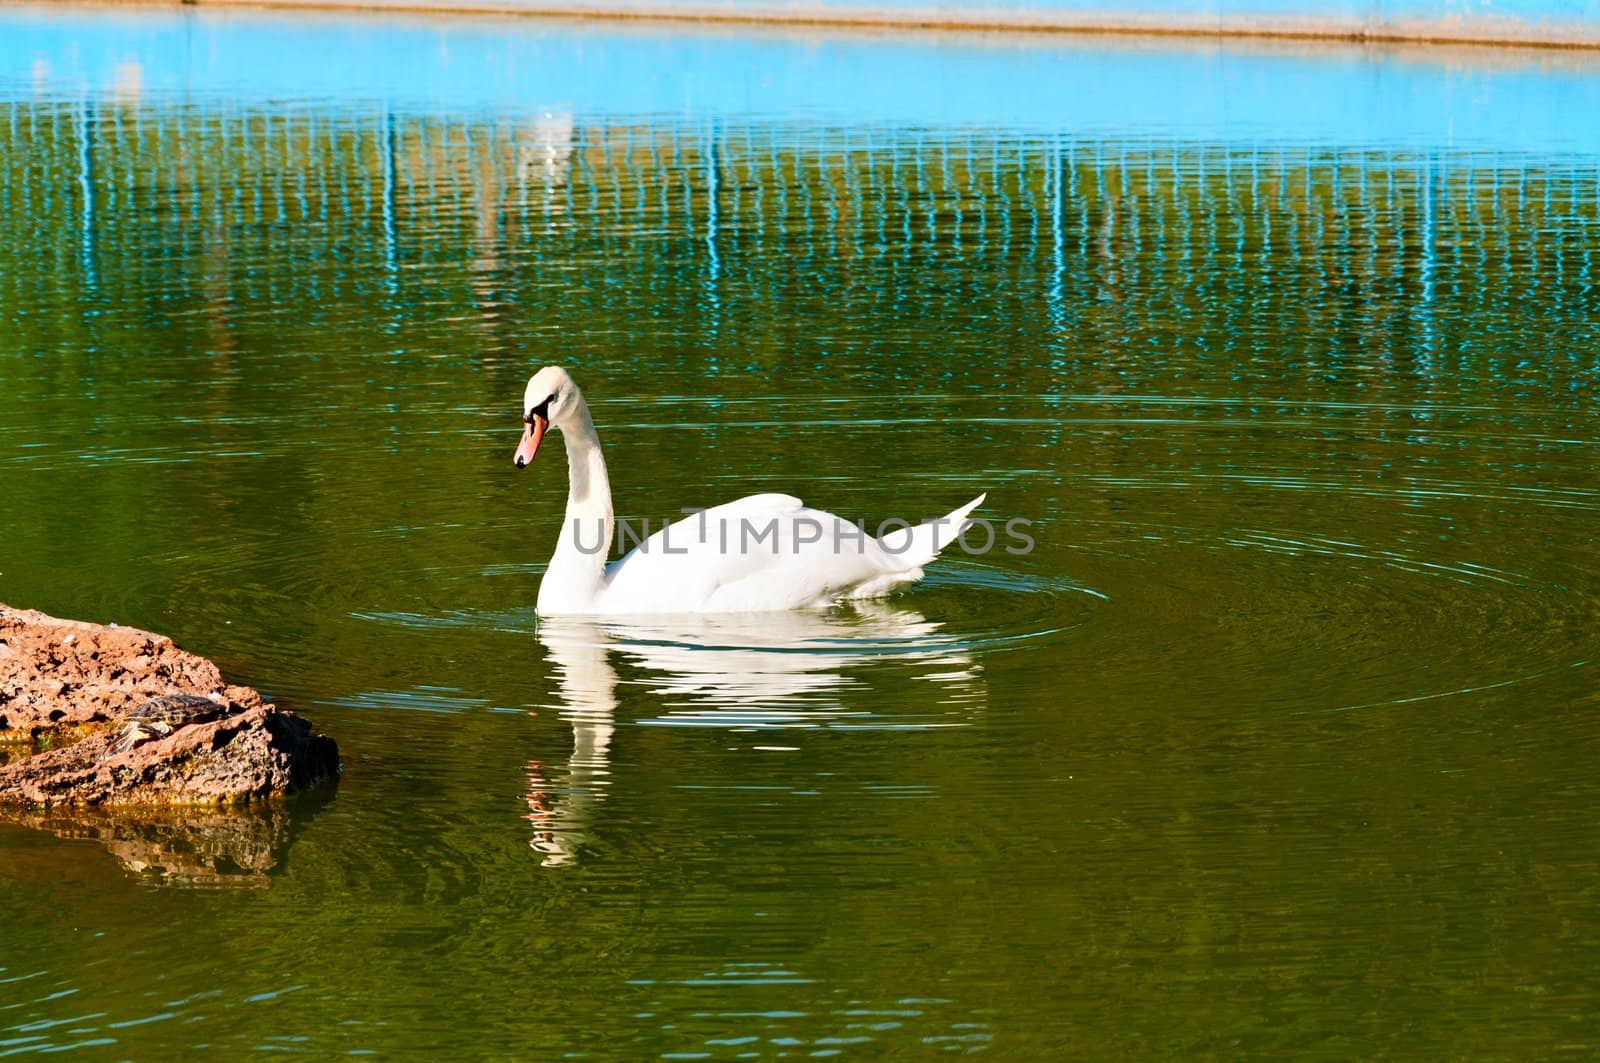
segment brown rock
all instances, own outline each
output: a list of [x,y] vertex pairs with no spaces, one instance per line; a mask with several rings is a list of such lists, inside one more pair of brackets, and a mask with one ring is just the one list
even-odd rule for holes
[[0,742],[33,740],[43,732],[66,725],[108,722],[151,697],[167,694],[224,694],[241,710],[263,704],[260,694],[245,687],[228,687],[214,663],[176,647],[167,637],[133,628],[100,625],[56,618],[36,611],[12,609],[0,603]]
[[[215,665],[152,633],[64,620],[0,606],[0,741],[55,742],[88,737],[0,765],[0,804],[29,807],[246,804],[302,789],[338,774],[337,748],[331,739],[313,733],[309,721],[268,704],[251,688],[226,684]],[[232,714],[222,720],[192,724],[114,755],[110,751],[120,729],[114,721],[149,698],[169,694],[210,695],[227,701]]]

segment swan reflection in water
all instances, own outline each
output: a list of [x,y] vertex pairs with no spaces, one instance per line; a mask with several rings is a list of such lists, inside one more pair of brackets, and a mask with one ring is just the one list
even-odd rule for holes
[[[964,643],[915,611],[877,602],[830,610],[634,618],[553,618],[540,620],[535,636],[545,649],[559,688],[560,714],[573,728],[573,750],[559,783],[543,760],[530,761],[527,770],[528,817],[535,827],[531,846],[545,856],[544,866],[559,866],[573,860],[610,782],[609,763],[620,686],[652,696],[663,712],[635,722],[666,726],[706,726],[742,730],[839,726],[919,729],[961,722],[951,715],[982,699],[981,672]],[[914,717],[874,713],[862,698],[869,670],[887,667],[936,686],[923,701],[928,711]]]

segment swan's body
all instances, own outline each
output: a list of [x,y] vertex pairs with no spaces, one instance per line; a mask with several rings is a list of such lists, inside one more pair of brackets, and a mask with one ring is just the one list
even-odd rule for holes
[[621,559],[606,565],[613,538],[614,513],[607,472],[594,424],[580,392],[563,368],[547,367],[531,378],[525,393],[525,432],[515,458],[519,467],[531,462],[548,427],[561,429],[569,462],[569,496],[557,545],[540,586],[536,609],[541,616],[745,612],[789,610],[827,605],[841,600],[876,597],[923,576],[923,567],[966,528],[968,514],[983,501],[984,495],[941,519],[875,537],[831,513],[804,506],[799,499],[783,494],[756,494],[687,517],[656,532]]

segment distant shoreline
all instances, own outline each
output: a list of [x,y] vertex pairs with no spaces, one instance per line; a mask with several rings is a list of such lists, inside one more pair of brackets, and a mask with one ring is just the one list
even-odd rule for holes
[[70,0],[57,6],[88,6],[396,12],[545,18],[873,28],[1203,38],[1239,38],[1600,50],[1600,18],[1532,19],[1501,15],[1461,15],[1446,17],[1364,17],[1348,15],[1194,14],[1140,10],[1135,0],[1119,11],[1111,0],[1101,10],[1065,10],[1023,3],[1005,8],[951,3],[896,7],[864,2],[831,4],[800,0],[733,0],[448,0],[91,0],[81,5]]

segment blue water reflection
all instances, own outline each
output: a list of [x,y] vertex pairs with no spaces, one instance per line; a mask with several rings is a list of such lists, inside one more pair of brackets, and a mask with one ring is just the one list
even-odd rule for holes
[[1335,47],[1235,42],[1152,43],[1125,39],[955,34],[893,35],[831,31],[739,31],[545,21],[216,12],[72,12],[7,9],[0,16],[0,93],[137,96],[168,92],[238,101],[343,100],[472,111],[577,113],[589,116],[804,118],[865,124],[1069,131],[1075,135],[1168,136],[1237,142],[1600,154],[1600,125],[1573,116],[1600,113],[1600,58],[1584,53]]

